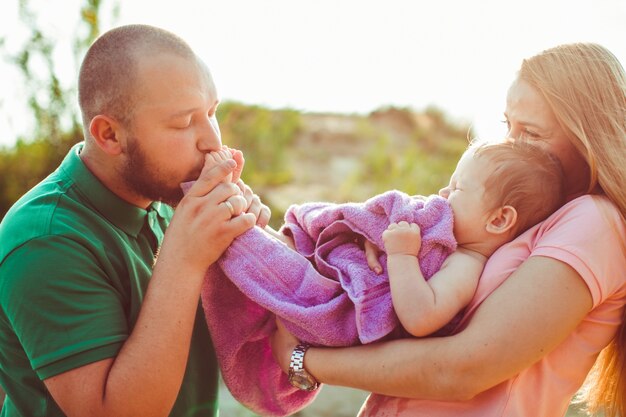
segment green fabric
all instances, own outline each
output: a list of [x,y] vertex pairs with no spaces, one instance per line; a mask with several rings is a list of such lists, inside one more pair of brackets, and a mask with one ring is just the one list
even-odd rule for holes
[[[78,156],[82,143],[73,148],[57,170],[18,201],[7,214],[0,225],[0,383],[8,395],[0,416],[63,416],[41,380],[99,360],[115,356],[134,327],[151,275],[154,258],[173,213],[171,207],[155,201],[147,211],[128,204],[110,191],[87,169]],[[217,366],[214,352],[203,314],[199,305],[185,379],[171,416],[217,416]]]

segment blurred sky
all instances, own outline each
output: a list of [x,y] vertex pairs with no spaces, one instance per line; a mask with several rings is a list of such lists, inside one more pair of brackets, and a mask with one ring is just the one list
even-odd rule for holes
[[[501,135],[504,131],[500,123],[506,90],[523,58],[560,43],[580,41],[598,42],[608,47],[626,65],[626,0],[433,0],[427,1],[403,0],[185,0],[169,1],[143,0],[121,1],[119,19],[111,20],[112,1],[102,0],[102,31],[121,24],[144,23],[160,26],[176,33],[189,42],[212,70],[222,100],[232,99],[251,104],[261,104],[274,108],[289,107],[305,111],[355,113],[366,113],[385,105],[408,106],[420,111],[429,105],[437,105],[453,118],[471,122],[480,137]],[[65,86],[74,86],[78,64],[71,54],[71,40],[77,32],[78,15],[82,0],[29,0],[38,17],[38,23],[57,45],[58,71]],[[0,144],[11,144],[19,134],[27,136],[29,127],[21,75],[5,61],[0,64]],[[4,37],[6,49],[14,52],[18,50],[27,32],[18,19],[17,0],[1,0],[0,5],[0,37]]]

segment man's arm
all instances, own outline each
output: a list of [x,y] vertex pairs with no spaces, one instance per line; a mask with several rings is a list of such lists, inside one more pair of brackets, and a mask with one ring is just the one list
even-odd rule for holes
[[[592,307],[592,298],[587,286],[578,273],[568,265],[551,258],[532,256],[481,304],[468,325],[462,332],[449,337],[406,339],[348,348],[310,348],[305,358],[305,368],[321,382],[352,387],[393,396],[442,400],[459,400],[468,399],[522,371],[550,352],[570,334]],[[294,346],[294,338],[282,329],[275,333],[272,342],[275,355],[284,371],[288,368],[289,356]]]
[[255,219],[253,214],[242,214],[231,219],[229,211],[220,204],[228,198],[239,215],[245,208],[247,203],[234,184],[219,183],[235,168],[231,160],[210,169],[206,168],[177,208],[165,236],[141,310],[133,330],[115,358],[103,360],[48,378],[44,382],[55,400],[68,416],[167,416],[176,399],[184,375],[202,280],[209,265],[213,263],[237,236],[254,225]]

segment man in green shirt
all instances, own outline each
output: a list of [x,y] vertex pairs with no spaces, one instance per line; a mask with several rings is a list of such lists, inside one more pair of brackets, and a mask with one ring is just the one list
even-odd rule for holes
[[[184,41],[169,32],[143,25],[130,25],[107,32],[92,45],[82,63],[79,80],[79,98],[85,130],[85,142],[75,146],[55,172],[21,198],[7,214],[0,226],[0,382],[7,395],[1,416],[217,416],[217,364],[199,303],[200,288],[207,268],[220,256],[234,238],[256,224],[266,225],[270,213],[245,186],[239,187],[222,179],[243,166],[243,158],[205,167],[205,154],[221,149],[221,138],[215,114],[219,99],[209,71]],[[184,197],[179,184],[200,177]]]

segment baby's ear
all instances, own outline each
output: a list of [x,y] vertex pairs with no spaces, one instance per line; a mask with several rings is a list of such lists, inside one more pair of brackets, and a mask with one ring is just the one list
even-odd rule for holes
[[517,212],[515,208],[511,206],[507,205],[499,208],[494,211],[489,218],[486,228],[487,232],[494,234],[502,234],[508,232],[513,229],[517,221]]

